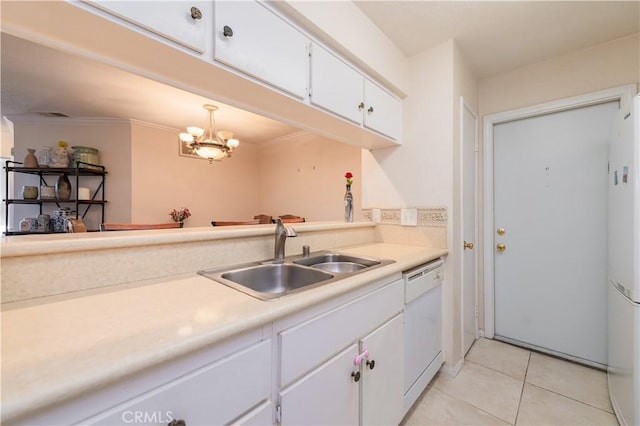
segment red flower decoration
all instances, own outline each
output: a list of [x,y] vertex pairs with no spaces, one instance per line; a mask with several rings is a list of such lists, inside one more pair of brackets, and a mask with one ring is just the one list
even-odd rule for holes
[[353,175],[351,172],[346,172],[345,175],[347,185],[352,185],[353,179],[352,181]]

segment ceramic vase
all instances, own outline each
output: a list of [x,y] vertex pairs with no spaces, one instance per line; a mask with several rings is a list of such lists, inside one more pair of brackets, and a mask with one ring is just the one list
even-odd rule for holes
[[353,222],[353,196],[351,190],[351,185],[346,185],[346,192],[344,197],[345,213],[345,222]]
[[31,149],[29,148],[27,153],[23,161],[23,167],[33,168],[37,168],[38,166],[38,162],[37,158],[35,154],[35,149]]
[[55,186],[56,195],[59,200],[69,200],[71,197],[71,184],[69,180],[65,174],[61,174]]

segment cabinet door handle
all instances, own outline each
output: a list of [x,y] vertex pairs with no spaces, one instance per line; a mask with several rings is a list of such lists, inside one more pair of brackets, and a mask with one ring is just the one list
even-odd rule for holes
[[169,422],[167,426],[186,426],[186,422],[184,420],[180,419],[174,419]]
[[358,109],[360,110],[364,109],[365,105],[364,102],[362,102],[358,105]]
[[355,371],[351,373],[351,377],[352,377],[354,382],[359,382],[361,375],[361,373],[359,371]]
[[233,36],[233,31],[230,27],[225,25],[223,28],[223,36],[229,38]]
[[366,365],[370,368],[368,369],[373,370],[375,367],[375,360],[370,360],[372,361],[367,360]]
[[202,14],[200,10],[196,7],[191,7],[190,11],[192,19],[196,20],[200,20],[202,18]]
[[367,111],[369,112],[367,113],[372,113],[374,112],[374,108],[372,107],[373,106],[369,107]]

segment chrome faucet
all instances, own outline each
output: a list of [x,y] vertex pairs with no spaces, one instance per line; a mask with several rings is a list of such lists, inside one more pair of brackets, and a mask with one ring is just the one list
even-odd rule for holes
[[281,218],[276,218],[275,241],[275,261],[282,261],[284,258],[286,237],[296,237],[297,235],[294,229],[285,227],[282,222]]

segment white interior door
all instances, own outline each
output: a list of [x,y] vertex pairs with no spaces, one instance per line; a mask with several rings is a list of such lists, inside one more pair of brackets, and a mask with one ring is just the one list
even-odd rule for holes
[[462,250],[463,267],[462,276],[462,317],[463,331],[462,335],[463,353],[468,351],[477,337],[477,261],[476,202],[477,154],[478,150],[477,141],[477,117],[464,103],[464,99],[460,98],[461,116],[461,140],[462,160],[461,164],[462,186],[462,202],[463,226],[462,235],[464,240]]
[[607,331],[607,146],[614,115],[618,108],[618,102],[612,102],[494,125],[494,240],[496,244],[494,260],[495,288],[495,334],[497,338],[518,342],[572,358],[606,365]]

